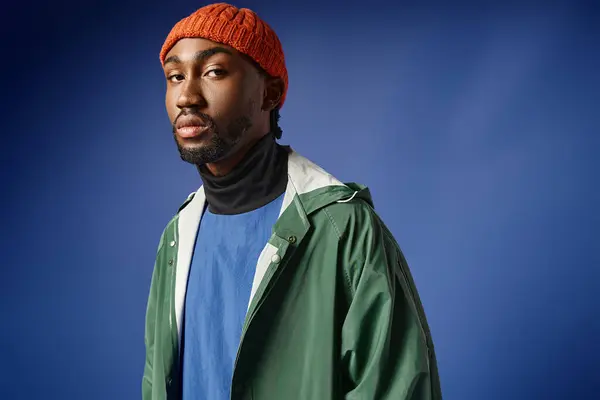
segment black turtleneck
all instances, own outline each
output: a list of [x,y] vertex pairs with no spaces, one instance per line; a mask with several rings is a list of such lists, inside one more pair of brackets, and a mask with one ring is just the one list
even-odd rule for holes
[[257,209],[269,203],[284,193],[287,185],[287,166],[288,152],[277,143],[273,134],[269,133],[257,142],[248,152],[242,160],[231,172],[224,176],[215,176],[204,166],[197,167],[202,179],[208,205],[210,211],[217,214],[240,214]]

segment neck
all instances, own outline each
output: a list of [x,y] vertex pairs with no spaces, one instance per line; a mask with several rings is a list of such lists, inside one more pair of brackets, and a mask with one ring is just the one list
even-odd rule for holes
[[270,133],[252,145],[238,157],[216,168],[205,165],[199,166],[198,170],[202,179],[208,205],[210,211],[217,214],[239,214],[259,208],[277,198],[285,191],[287,184],[287,151],[276,143],[274,136]]

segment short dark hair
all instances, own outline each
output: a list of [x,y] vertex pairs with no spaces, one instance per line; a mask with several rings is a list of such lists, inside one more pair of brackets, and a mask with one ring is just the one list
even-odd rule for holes
[[283,132],[279,124],[280,115],[279,111],[279,107],[277,105],[277,107],[273,109],[270,113],[270,131],[275,135],[276,139],[280,139],[282,136]]

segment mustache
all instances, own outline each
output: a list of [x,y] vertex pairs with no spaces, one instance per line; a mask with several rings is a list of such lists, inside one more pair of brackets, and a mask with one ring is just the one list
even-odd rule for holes
[[173,132],[175,132],[177,128],[176,127],[179,118],[188,116],[192,116],[196,117],[201,120],[206,126],[213,129],[216,125],[215,121],[207,114],[201,112],[197,110],[191,109],[183,109],[177,116],[173,122],[172,125]]

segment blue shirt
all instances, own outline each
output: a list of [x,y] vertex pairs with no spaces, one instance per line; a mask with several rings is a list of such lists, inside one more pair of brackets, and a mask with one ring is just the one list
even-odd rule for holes
[[258,257],[270,237],[281,208],[283,195],[261,208],[246,213],[234,215],[219,215],[211,213],[208,209],[204,212],[200,225],[188,280],[184,321],[183,384],[183,400],[222,400],[229,399],[233,369],[248,305]]

